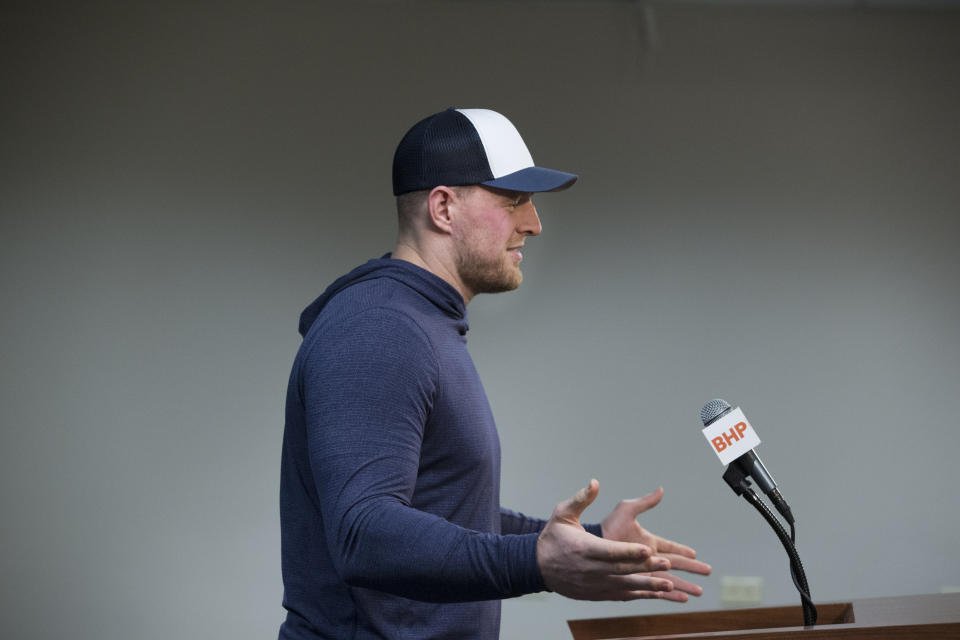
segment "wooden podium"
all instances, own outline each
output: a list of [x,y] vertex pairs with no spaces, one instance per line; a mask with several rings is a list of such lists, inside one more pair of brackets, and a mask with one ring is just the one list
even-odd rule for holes
[[817,604],[819,619],[815,627],[803,628],[801,607],[793,606],[594,619],[567,621],[575,640],[623,639],[644,640],[677,640],[712,639],[735,640],[779,640],[867,639],[902,640],[925,639],[960,639],[960,593],[866,599],[840,603]]

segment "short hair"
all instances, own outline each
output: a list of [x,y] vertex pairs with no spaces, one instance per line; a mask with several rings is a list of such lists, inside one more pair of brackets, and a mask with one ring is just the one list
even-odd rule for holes
[[430,190],[421,190],[404,193],[396,197],[396,202],[398,217],[399,231],[400,235],[404,235],[414,230],[417,216],[421,214],[425,206]]

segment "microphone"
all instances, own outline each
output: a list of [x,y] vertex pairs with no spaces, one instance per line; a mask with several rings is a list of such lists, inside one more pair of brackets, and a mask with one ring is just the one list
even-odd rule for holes
[[701,419],[704,426],[703,433],[714,449],[723,464],[730,464],[723,477],[739,496],[745,490],[741,485],[747,476],[751,477],[757,485],[769,498],[781,515],[792,525],[794,520],[789,506],[781,494],[772,476],[754,451],[760,440],[739,408],[733,409],[729,403],[722,399],[713,399],[704,405],[701,411]]

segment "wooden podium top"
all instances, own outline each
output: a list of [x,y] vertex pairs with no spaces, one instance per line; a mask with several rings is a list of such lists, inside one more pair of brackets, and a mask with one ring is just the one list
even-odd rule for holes
[[848,602],[817,604],[819,619],[815,627],[803,628],[801,607],[795,606],[653,615],[567,621],[575,640],[625,639],[640,640],[682,640],[709,639],[738,640],[775,640],[847,638],[879,638],[887,640],[903,640],[919,638],[937,638],[960,639],[960,594],[946,594],[864,599]]

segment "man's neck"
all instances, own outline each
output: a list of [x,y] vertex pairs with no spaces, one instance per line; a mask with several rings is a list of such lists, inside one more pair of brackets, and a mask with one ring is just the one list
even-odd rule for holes
[[427,252],[420,250],[415,245],[399,240],[391,255],[392,259],[400,259],[416,265],[430,272],[444,280],[460,293],[464,300],[464,304],[469,304],[473,296],[456,275],[455,270],[447,265],[444,260],[433,257]]

